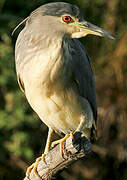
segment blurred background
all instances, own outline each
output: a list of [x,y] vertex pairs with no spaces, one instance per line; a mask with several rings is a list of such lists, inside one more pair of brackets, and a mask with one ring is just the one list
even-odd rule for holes
[[[99,139],[93,146],[93,153],[71,165],[68,169],[64,170],[61,174],[57,176],[56,180],[127,180],[127,94],[126,96],[127,90],[127,4],[126,0],[68,0],[67,2],[78,5],[82,10],[84,14],[85,20],[102,27],[111,33],[116,38],[113,40],[89,35],[81,40],[87,50],[92,62],[93,69],[95,74],[98,103],[98,133]],[[27,102],[23,93],[21,92],[17,83],[14,61],[14,48],[17,37],[23,26],[18,29],[12,37],[11,34],[16,25],[29,15],[29,13],[39,6],[46,3],[56,1],[44,0],[0,0],[0,180],[22,180],[27,167],[34,162],[37,157],[43,152],[47,135],[47,127],[41,122],[36,114],[32,110]]]

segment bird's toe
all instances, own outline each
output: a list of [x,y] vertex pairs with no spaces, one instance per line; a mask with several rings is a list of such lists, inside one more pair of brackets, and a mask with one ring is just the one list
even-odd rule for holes
[[74,139],[73,134],[73,132],[70,132],[70,134],[66,134],[65,137],[59,140],[54,141],[51,145],[52,147],[52,148],[56,146],[58,144],[60,144],[60,150],[62,157],[64,153],[63,152],[63,145],[65,141],[66,141],[69,136],[71,136],[72,140]]
[[45,158],[46,154],[44,154],[46,153],[42,154],[42,156],[38,157],[35,162],[36,163],[34,163],[29,167],[28,168],[26,174],[27,177],[31,176],[30,175],[31,170],[33,169],[33,171],[35,175],[38,179],[39,180],[41,180],[41,178],[39,174],[38,173],[37,168],[40,161],[43,160],[46,164]]

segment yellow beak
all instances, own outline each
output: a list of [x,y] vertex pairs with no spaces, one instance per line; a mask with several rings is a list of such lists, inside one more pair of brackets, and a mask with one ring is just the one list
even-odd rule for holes
[[77,22],[71,23],[78,28],[78,32],[74,32],[72,35],[73,38],[78,38],[86,36],[87,34],[91,34],[104,37],[107,37],[111,39],[113,39],[115,38],[108,33],[108,32],[101,28],[91,23],[86,21],[81,21],[83,22]]

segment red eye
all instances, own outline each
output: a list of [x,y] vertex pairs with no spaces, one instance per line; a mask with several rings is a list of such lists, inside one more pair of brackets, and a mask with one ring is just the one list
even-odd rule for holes
[[71,21],[71,17],[69,16],[65,16],[61,18],[63,19],[62,20],[67,23]]

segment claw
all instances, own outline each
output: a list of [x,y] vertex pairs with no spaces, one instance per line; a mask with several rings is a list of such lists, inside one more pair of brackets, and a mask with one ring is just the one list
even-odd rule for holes
[[33,169],[34,174],[38,177],[38,180],[41,180],[41,178],[38,173],[37,170],[38,163],[42,160],[43,160],[46,164],[45,159],[46,154],[42,154],[42,156],[36,159],[35,163],[34,163],[29,167],[28,168],[26,174],[26,175],[28,178],[32,169]]
[[66,141],[69,136],[71,136],[72,140],[74,139],[73,132],[70,132],[70,134],[66,134],[65,137],[59,140],[54,141],[51,146],[52,146],[52,148],[56,146],[58,144],[60,144],[60,152],[63,157],[64,152],[63,154],[63,145],[65,141]]
[[31,171],[34,167],[35,163],[34,163],[29,167],[28,167],[26,172],[26,176],[29,177]]

